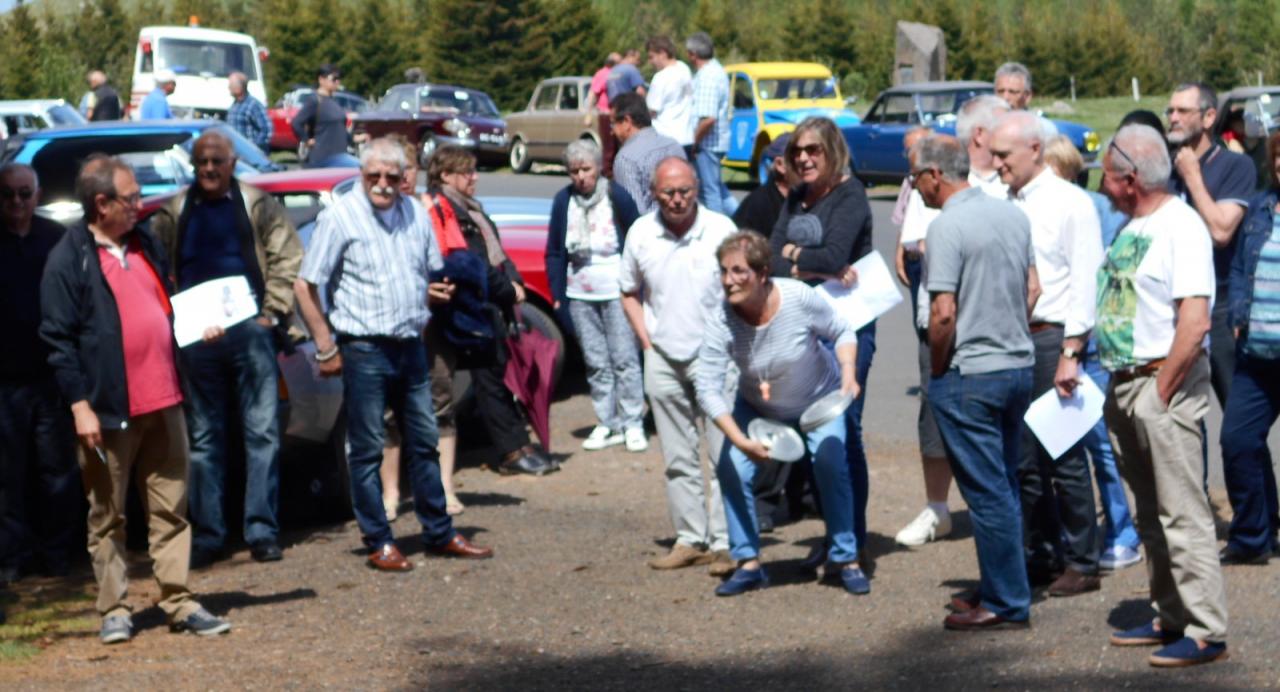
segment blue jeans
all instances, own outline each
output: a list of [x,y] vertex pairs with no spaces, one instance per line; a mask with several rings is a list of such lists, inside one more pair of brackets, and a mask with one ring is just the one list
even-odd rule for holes
[[272,331],[251,319],[228,328],[223,338],[213,343],[197,343],[180,350],[187,385],[186,412],[190,440],[189,513],[193,529],[193,548],[204,551],[222,550],[227,533],[223,501],[227,461],[227,414],[233,403],[239,413],[243,436],[245,463],[244,540],[251,545],[276,541],[278,532],[278,505],[280,436],[278,414],[278,369]]
[[[848,468],[844,460],[846,427],[843,418],[837,418],[826,425],[803,435],[817,488],[822,497],[822,511],[826,527],[829,562],[845,563],[857,560],[858,544],[854,534],[853,499],[849,493]],[[722,447],[717,467],[725,509],[731,554],[735,560],[747,560],[759,557],[760,543],[752,483],[758,466],[727,439]],[[747,403],[738,397],[733,414],[735,421],[744,432],[750,422],[761,416]]]
[[1228,533],[1228,544],[1251,555],[1275,549],[1280,525],[1280,507],[1271,455],[1267,441],[1268,432],[1280,415],[1280,360],[1265,360],[1238,353],[1226,403],[1220,440],[1222,448],[1225,481],[1234,516]]
[[[1140,539],[1135,528],[1129,508],[1124,486],[1119,473],[1104,419],[1100,419],[1084,439],[1084,446],[1091,462],[1102,503],[1105,520],[1104,550],[1119,546],[1136,550],[1140,544]],[[1095,354],[1086,359],[1083,366],[1085,372],[1103,393],[1109,391],[1110,373],[1103,369]]]
[[1029,404],[1032,385],[1032,369],[1029,367],[962,376],[956,368],[930,381],[929,395],[948,453],[956,483],[969,507],[980,572],[980,594],[982,607],[1008,620],[1024,621],[1029,618],[1030,592],[1023,549],[1021,507],[1018,476],[1023,417]]
[[407,470],[414,497],[415,511],[423,529],[423,540],[429,546],[442,546],[454,537],[452,521],[447,512],[438,459],[438,430],[432,403],[426,346],[421,339],[342,338],[343,379],[348,438],[348,452],[353,510],[366,547],[374,551],[394,541],[385,513],[379,470],[383,459],[384,411],[389,404],[400,427],[402,463]]
[[857,331],[857,355],[855,376],[861,392],[846,411],[845,418],[848,430],[846,438],[846,457],[854,504],[854,524],[858,545],[865,545],[867,529],[866,516],[869,488],[869,472],[862,434],[862,414],[867,395],[866,390],[869,372],[876,347],[876,322],[872,321]]
[[[717,153],[704,148],[699,148],[693,160],[699,181],[698,203],[713,211],[730,216],[737,210],[738,202],[732,195],[723,181],[721,165],[724,153]],[[770,229],[755,229],[767,234]]]

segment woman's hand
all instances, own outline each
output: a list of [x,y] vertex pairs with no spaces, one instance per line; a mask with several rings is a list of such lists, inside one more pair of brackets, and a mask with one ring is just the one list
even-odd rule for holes
[[841,364],[841,393],[845,395],[851,395],[856,399],[860,394],[860,388],[856,379],[856,366],[852,364]]
[[794,263],[796,260],[796,255],[799,251],[799,247],[792,243],[785,243],[781,250],[781,256]]
[[736,445],[746,456],[754,462],[760,463],[770,460],[769,448],[761,442],[747,438]]
[[515,303],[518,304],[525,302],[526,298],[525,288],[519,282],[511,282],[515,292]]
[[849,288],[856,284],[858,276],[857,270],[851,265],[844,268],[841,272],[837,274],[834,278],[840,282],[845,288]]

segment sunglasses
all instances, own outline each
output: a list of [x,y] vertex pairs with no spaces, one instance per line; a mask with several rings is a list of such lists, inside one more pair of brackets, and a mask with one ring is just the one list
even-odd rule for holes
[[0,198],[9,199],[14,199],[29,200],[33,197],[35,193],[33,189],[27,188],[14,189],[8,188],[0,188]]
[[206,165],[212,165],[216,167],[220,167],[226,164],[229,159],[221,157],[204,157],[204,158],[195,158],[195,165],[198,167],[202,167]]
[[798,156],[802,153],[806,154],[811,158],[821,155],[825,155],[825,151],[821,144],[809,144],[811,145],[796,146],[793,153],[793,158]]
[[1132,168],[1136,171],[1137,167],[1136,164],[1130,156],[1113,141],[1109,145],[1109,149],[1120,155],[1129,165]]
[[396,185],[402,180],[403,174],[391,172],[381,172],[375,173],[372,172],[364,174],[365,180],[374,185],[384,177],[389,184]]

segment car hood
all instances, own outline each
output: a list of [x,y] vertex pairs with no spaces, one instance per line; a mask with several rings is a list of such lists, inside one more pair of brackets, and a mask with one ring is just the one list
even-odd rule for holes
[[813,116],[829,118],[842,128],[860,123],[860,117],[855,113],[849,110],[816,107],[776,110],[767,110],[763,112],[764,123],[783,123],[798,124],[806,118]]

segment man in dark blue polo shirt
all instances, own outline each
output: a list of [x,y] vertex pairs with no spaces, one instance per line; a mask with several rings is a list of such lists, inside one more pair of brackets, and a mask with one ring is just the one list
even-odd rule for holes
[[7,334],[0,342],[0,583],[15,580],[25,572],[38,570],[50,575],[65,575],[69,567],[72,538],[83,517],[70,411],[60,396],[47,361],[48,350],[36,333],[41,320],[39,286],[47,255],[66,230],[58,223],[33,215],[39,199],[39,184],[34,170],[22,164],[8,164],[0,169],[0,324]]
[[1166,112],[1169,122],[1167,139],[1176,150],[1173,155],[1175,170],[1169,182],[1169,191],[1180,196],[1197,211],[1207,226],[1212,239],[1217,298],[1213,306],[1210,349],[1211,383],[1220,404],[1224,406],[1234,369],[1235,343],[1229,323],[1227,294],[1231,260],[1235,252],[1237,229],[1257,185],[1256,169],[1249,157],[1230,151],[1212,140],[1210,129],[1216,117],[1217,95],[1212,88],[1202,83],[1188,83],[1177,86],[1172,95]]

